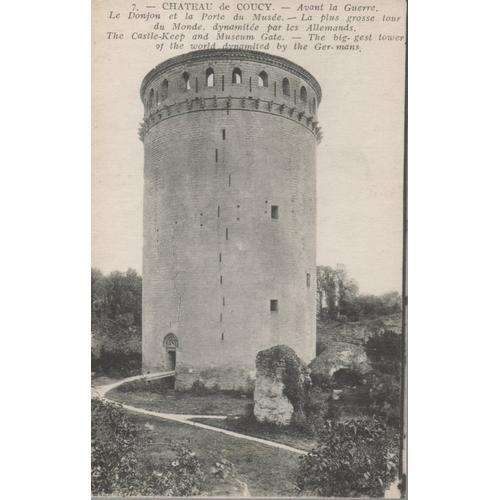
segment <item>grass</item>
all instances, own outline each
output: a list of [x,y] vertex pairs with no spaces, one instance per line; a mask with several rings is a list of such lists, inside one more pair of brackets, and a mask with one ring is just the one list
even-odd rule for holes
[[252,399],[245,395],[231,391],[221,391],[213,393],[197,394],[190,392],[177,392],[168,387],[168,379],[164,379],[151,382],[140,381],[124,384],[114,389],[107,394],[108,398],[121,403],[163,413],[178,413],[198,415],[220,415],[233,416],[245,414],[248,410],[248,406],[252,404]]
[[[243,481],[247,486],[252,496],[293,496],[299,494],[294,484],[298,465],[298,454],[260,444],[246,441],[219,433],[196,428],[181,423],[165,421],[151,417],[130,414],[131,419],[148,429],[148,435],[152,437],[152,442],[144,446],[143,453],[150,454],[153,460],[161,462],[165,458],[171,458],[169,447],[165,445],[172,440],[183,442],[196,453],[207,476],[203,486],[203,494],[211,496],[238,496],[237,481]],[[234,475],[223,480],[210,473],[210,469],[217,462],[227,460],[234,465]]]
[[315,438],[306,434],[302,429],[293,426],[287,427],[282,427],[267,423],[261,423],[251,416],[242,416],[238,418],[232,417],[225,420],[219,420],[197,417],[190,419],[196,422],[200,422],[211,426],[225,429],[251,436],[287,445],[305,451],[310,451],[316,444]]

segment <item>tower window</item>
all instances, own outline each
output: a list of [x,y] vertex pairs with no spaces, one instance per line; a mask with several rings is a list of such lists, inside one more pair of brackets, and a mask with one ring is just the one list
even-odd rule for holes
[[231,187],[231,174],[229,174],[228,179],[228,186]]
[[161,99],[162,101],[168,98],[168,82],[166,79],[162,81],[161,88]]
[[232,83],[235,84],[241,84],[242,82],[242,73],[240,69],[235,67],[232,73]]
[[220,217],[220,206],[219,204],[217,211],[217,216]]
[[310,273],[306,273],[306,284],[309,289],[311,282],[311,277]]
[[218,162],[218,149],[215,149],[215,162]]
[[228,228],[226,228],[226,240],[228,240]]
[[198,77],[196,77],[195,80],[195,92],[198,93]]
[[258,76],[258,86],[261,87],[268,87],[268,76],[266,72],[265,71],[261,71]]
[[224,129],[222,129],[222,140],[225,140],[226,138],[226,130]]
[[225,296],[223,296],[222,299],[222,305],[225,306]]
[[222,75],[221,79],[222,87],[222,91],[224,91],[224,75]]
[[206,86],[209,87],[214,87],[215,79],[214,71],[212,68],[208,68],[206,71]]
[[220,283],[222,286],[223,282],[223,277],[221,274],[220,279]]
[[290,94],[290,84],[288,79],[286,78],[284,78],[282,82],[282,89],[283,95],[289,96]]
[[305,87],[303,85],[300,90],[300,98],[302,102],[307,102],[307,92]]
[[190,81],[190,77],[189,73],[185,72],[184,72],[182,76],[182,78],[184,82],[184,89],[186,90],[190,90],[191,88]]
[[223,320],[223,316],[221,312],[220,314],[220,322],[224,321]]
[[224,332],[222,332],[221,335],[221,341],[224,341]]
[[219,253],[219,262],[222,262],[222,253]]
[[152,88],[149,93],[148,104],[147,102],[148,108],[148,110],[151,110],[153,106],[154,98],[154,91]]
[[277,94],[277,84],[278,83],[274,82],[274,94],[275,98]]
[[275,205],[272,205],[271,208],[271,218],[274,219],[279,219],[279,206]]
[[275,312],[279,311],[278,310],[278,300],[276,299],[271,299],[270,302],[270,311]]

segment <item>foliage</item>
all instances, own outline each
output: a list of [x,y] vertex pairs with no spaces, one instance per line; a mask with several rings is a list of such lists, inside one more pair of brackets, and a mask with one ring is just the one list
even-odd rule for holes
[[99,358],[95,357],[93,360],[92,371],[123,376],[140,373],[141,369],[142,359],[141,353],[133,352],[122,352],[118,350],[113,351],[109,351],[106,349],[102,349]]
[[141,452],[141,447],[150,440],[128,417],[121,406],[93,398],[92,403],[92,495],[112,494],[121,496],[142,495],[189,496],[198,494],[203,477],[199,460],[191,450],[178,443],[169,443],[174,457],[166,463],[157,464],[146,458]]
[[142,279],[135,270],[129,269],[124,273],[115,271],[106,276],[99,269],[91,268],[91,296],[92,318],[93,322],[100,319],[110,319],[118,322],[124,326],[134,325],[141,326],[142,297]]
[[125,273],[115,271],[106,276],[100,271],[92,268],[91,275],[92,344],[92,371],[115,375],[131,375],[137,373],[141,367],[141,320],[142,298],[142,279],[134,270],[130,269]]
[[[347,272],[344,266],[339,265],[334,269],[329,266],[317,266],[317,286],[319,296],[326,297],[327,311],[328,316],[334,319],[339,319],[340,316],[345,314],[346,305],[349,304],[358,293],[358,286],[354,279],[349,277]],[[322,307],[320,307],[320,314],[324,313]]]
[[393,429],[387,427],[385,423],[376,418],[364,418],[341,421],[329,421],[323,431],[317,448],[301,458],[297,484],[300,490],[314,495],[347,497],[356,496],[383,497],[386,489],[396,475],[398,459],[397,436]]
[[359,290],[356,281],[349,276],[346,269],[343,265],[339,265],[334,269],[329,266],[317,266],[317,282],[318,296],[325,298],[326,308],[323,308],[321,303],[319,310],[321,319],[327,316],[333,319],[344,321],[357,321],[363,319],[370,319],[401,312],[401,298],[398,292],[390,292],[380,296],[370,295],[358,295]]
[[401,402],[400,382],[398,377],[390,374],[386,374],[375,371],[367,376],[367,384],[369,388],[369,394],[370,408],[373,413],[384,419],[391,425],[395,427],[399,427]]
[[276,377],[280,375],[284,386],[283,393],[289,400],[293,407],[295,412],[302,412],[307,398],[307,393],[310,386],[310,379],[306,367],[292,349],[285,345],[277,345],[263,351],[258,352],[256,362],[258,370],[262,370],[270,377]]
[[381,333],[371,336],[365,345],[366,353],[372,366],[383,373],[399,375],[401,370],[402,350],[401,336],[389,330]]

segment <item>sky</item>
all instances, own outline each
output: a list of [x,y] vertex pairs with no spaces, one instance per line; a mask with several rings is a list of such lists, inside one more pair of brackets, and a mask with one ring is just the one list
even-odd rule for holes
[[[360,292],[377,294],[395,290],[400,292],[402,279],[403,219],[404,105],[404,44],[374,42],[365,45],[361,52],[314,51],[277,53],[304,67],[318,80],[322,88],[323,99],[318,109],[319,122],[323,132],[323,138],[317,149],[317,264],[334,266],[341,262],[360,287]],[[111,9],[128,11],[130,3],[121,0],[100,2],[98,7],[94,6],[92,93],[92,266],[107,272],[132,268],[142,272],[142,232],[143,146],[137,132],[143,113],[139,90],[142,79],[150,69],[164,60],[187,51],[158,52],[146,41],[106,40],[105,33],[110,27],[105,14]],[[404,2],[397,0],[377,1],[378,9],[403,16]],[[377,29],[393,32],[404,32],[404,21],[388,30],[383,25]]]

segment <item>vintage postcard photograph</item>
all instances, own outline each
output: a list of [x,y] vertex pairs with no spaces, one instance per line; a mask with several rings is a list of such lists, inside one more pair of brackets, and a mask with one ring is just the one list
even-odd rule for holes
[[295,0],[186,2],[147,0],[92,0],[92,261],[91,278],[92,434],[91,485],[93,497],[331,497],[406,498],[407,469],[406,447],[405,190],[406,1],[400,0],[301,2]]

